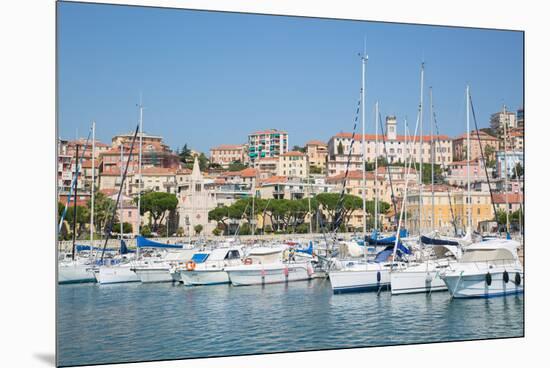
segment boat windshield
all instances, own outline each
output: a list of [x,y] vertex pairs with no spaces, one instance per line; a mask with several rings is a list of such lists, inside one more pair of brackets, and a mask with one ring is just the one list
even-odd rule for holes
[[460,263],[474,262],[500,261],[513,261],[515,258],[513,254],[509,250],[505,249],[478,249],[474,250],[467,250],[462,257]]

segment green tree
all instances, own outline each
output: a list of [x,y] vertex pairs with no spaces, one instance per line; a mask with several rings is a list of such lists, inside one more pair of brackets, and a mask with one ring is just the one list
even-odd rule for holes
[[[103,193],[97,190],[96,189],[94,196],[94,224],[97,231],[103,232],[111,215],[116,203],[114,200],[108,197]],[[87,207],[91,210],[91,198],[87,203]],[[117,221],[117,215],[115,212],[115,217],[112,221]]]
[[[148,212],[153,220],[153,231],[157,231],[159,223],[162,223],[167,213],[176,209],[178,202],[177,196],[171,193],[157,192],[147,192],[141,196],[141,215],[142,215]],[[137,198],[134,199],[137,203]]]
[[216,227],[213,231],[212,230],[213,235],[217,236],[221,235],[222,231],[221,229]]
[[[128,234],[133,232],[133,229],[132,224],[131,224],[127,222],[123,222],[123,230],[125,234]],[[112,231],[120,234],[120,222],[118,222],[114,224],[113,225]]]
[[192,151],[188,148],[187,144],[185,144],[178,154],[181,162],[185,164],[187,163],[191,163],[193,162],[193,158],[191,152]]
[[234,161],[229,165],[228,170],[232,172],[241,171],[248,167],[239,161]]
[[310,167],[310,173],[313,174],[321,174],[323,173],[323,169],[320,167],[313,165],[311,166]]
[[305,147],[297,146],[299,145],[295,145],[292,147],[292,151],[296,151],[304,153],[306,152],[306,148]]
[[[82,231],[86,224],[89,224],[90,220],[90,212],[88,208],[84,206],[76,206],[76,233],[78,238],[82,232]],[[65,219],[68,222],[70,231],[72,232],[74,221],[74,207],[69,205]]]
[[485,162],[487,167],[494,167],[496,162],[495,161],[495,150],[493,146],[488,145],[484,147],[484,156]]
[[343,155],[344,153],[344,148],[342,142],[343,141],[340,141],[337,147],[337,152],[339,155]]
[[522,178],[524,175],[524,171],[523,167],[519,161],[515,166],[513,171],[512,172],[512,179]]
[[207,170],[207,169],[209,165],[209,160],[204,153],[200,153],[200,154],[198,157],[198,161],[200,170],[203,171]]
[[195,224],[194,229],[195,233],[198,235],[202,232],[203,228],[204,227],[200,224],[196,225]]

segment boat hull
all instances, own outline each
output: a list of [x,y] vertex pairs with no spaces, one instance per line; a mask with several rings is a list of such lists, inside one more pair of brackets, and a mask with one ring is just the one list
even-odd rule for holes
[[390,278],[392,295],[419,293],[426,293],[438,291],[443,291],[447,290],[447,286],[436,271],[412,271],[404,270],[391,273]]
[[[504,271],[491,271],[491,283],[489,286],[486,279],[486,273],[470,274],[462,275],[458,272],[451,275],[445,275],[443,278],[451,295],[455,298],[486,298],[516,294],[523,294],[523,271],[508,271],[509,277],[509,282],[504,282]],[[515,277],[516,273],[520,273],[520,281],[519,285],[515,283]]]
[[375,291],[381,291],[390,287],[390,274],[388,270],[380,268],[381,269],[347,270],[329,271],[329,277],[332,289],[335,294],[348,292]]
[[136,273],[132,271],[129,266],[102,266],[95,274],[98,283],[103,285],[106,284],[126,283],[135,282],[140,282],[140,280]]
[[173,280],[171,273],[169,268],[135,268],[134,271],[142,283],[151,283],[172,282]]
[[258,267],[257,265],[249,266],[250,267],[244,266],[231,270],[227,270],[232,285],[236,286],[257,285],[281,283],[310,280],[313,276],[313,270],[311,266],[306,264],[290,264],[288,265],[268,266],[267,264],[265,268]]
[[83,283],[96,282],[95,277],[90,265],[80,264],[72,264],[64,265],[60,264],[58,268],[58,284]]
[[185,285],[189,286],[204,285],[227,284],[230,282],[227,272],[220,270],[193,270],[195,271],[180,270],[179,273],[181,279]]

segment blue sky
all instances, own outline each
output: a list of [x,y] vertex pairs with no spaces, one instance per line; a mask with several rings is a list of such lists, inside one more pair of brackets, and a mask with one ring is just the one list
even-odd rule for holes
[[403,120],[406,116],[413,130],[420,96],[420,62],[425,60],[425,135],[429,130],[428,87],[432,85],[434,104],[441,133],[456,137],[465,130],[465,86],[469,82],[479,125],[487,127],[490,114],[501,109],[503,104],[514,110],[523,105],[523,34],[518,32],[256,15],[71,3],[58,3],[59,133],[63,139],[87,135],[91,120],[97,120],[97,138],[109,144],[112,135],[133,131],[138,117],[136,105],[142,92],[144,107],[144,131],[161,136],[174,149],[185,145],[203,151],[222,143],[233,144],[246,142],[247,134],[257,129],[274,128],[288,130],[290,145],[301,145],[311,139],[327,140],[339,131],[351,131],[361,82],[361,64],[358,56],[366,36],[369,59],[367,73],[367,132],[373,132],[374,102],[379,100],[381,115],[397,115],[399,133],[403,133]]

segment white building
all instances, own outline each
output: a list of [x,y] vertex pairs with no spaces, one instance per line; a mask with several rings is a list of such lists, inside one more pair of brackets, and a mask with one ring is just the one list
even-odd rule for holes
[[[397,135],[397,119],[393,116],[387,116],[386,121],[385,135],[379,132],[378,137],[374,134],[365,134],[365,162],[374,162],[377,156],[387,158],[388,163],[402,163],[412,154],[415,158],[416,162],[420,162],[421,158],[424,163],[429,163],[432,159],[432,148],[433,146],[434,163],[439,164],[449,164],[452,160],[452,140],[446,135],[433,136],[427,135],[420,137]],[[363,148],[361,134],[356,133],[353,138],[354,142],[352,148],[352,133],[341,132],[330,138],[328,145],[328,159],[327,163],[328,175],[336,175],[346,171],[348,160],[348,155],[351,149],[351,157],[349,170],[361,170]]]

